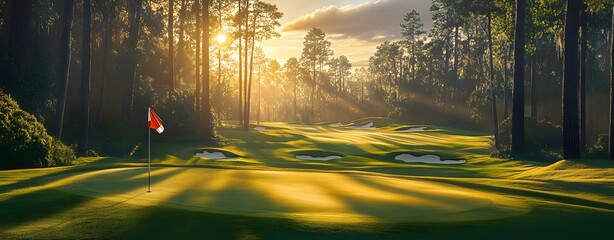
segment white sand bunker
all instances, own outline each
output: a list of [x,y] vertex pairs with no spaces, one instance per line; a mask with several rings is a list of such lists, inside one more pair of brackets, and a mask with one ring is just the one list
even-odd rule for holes
[[395,160],[398,160],[410,163],[417,163],[438,164],[462,164],[466,162],[466,160],[442,160],[439,156],[435,155],[430,155],[416,156],[409,154],[404,154],[396,155]]
[[233,158],[233,156],[227,156],[223,153],[218,151],[206,151],[206,150],[202,152],[204,153],[196,153],[195,155],[198,157],[210,159],[220,159]]
[[323,157],[312,156],[310,155],[303,154],[299,155],[296,155],[296,158],[299,159],[304,160],[323,161],[327,161],[331,160],[340,159],[342,158],[342,156],[336,155],[331,155]]
[[268,128],[259,126],[258,127],[254,127],[253,129],[259,131],[268,130]]
[[374,129],[376,128],[372,122],[366,124],[365,125],[353,126],[351,126],[345,128],[354,129]]
[[338,123],[329,124],[329,126],[336,127],[342,126],[344,125],[340,122],[336,122]]
[[395,131],[398,132],[408,133],[415,132],[419,132],[424,131],[428,128],[426,127],[414,127],[406,129],[402,130]]

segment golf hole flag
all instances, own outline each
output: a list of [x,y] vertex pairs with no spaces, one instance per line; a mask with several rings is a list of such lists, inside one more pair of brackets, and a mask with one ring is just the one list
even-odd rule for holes
[[148,108],[148,160],[148,191],[146,192],[151,192],[151,133],[150,135],[151,131],[150,129],[155,129],[158,133],[162,133],[164,131],[163,122],[157,115],[153,110],[152,107]]
[[152,108],[149,108],[148,115],[148,124],[149,128],[156,130],[158,133],[162,133],[164,130],[164,128],[162,124],[163,122],[157,115],[153,110]]

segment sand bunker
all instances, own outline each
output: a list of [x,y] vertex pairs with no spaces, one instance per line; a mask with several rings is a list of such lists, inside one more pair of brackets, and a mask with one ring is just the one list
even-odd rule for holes
[[203,153],[196,153],[195,155],[198,157],[210,159],[219,159],[232,158],[235,156],[227,156],[223,153],[218,151],[203,151]]
[[374,129],[376,128],[372,122],[366,124],[365,125],[351,126],[349,126],[345,128],[354,129]]
[[297,159],[305,160],[322,161],[327,161],[331,160],[340,159],[342,158],[342,156],[336,155],[331,155],[323,157],[312,156],[310,155],[305,154],[301,154],[296,156]]
[[336,127],[342,126],[344,125],[340,122],[336,122],[338,123],[329,124],[329,126]]
[[268,130],[268,128],[259,126],[258,127],[254,127],[253,129],[259,131]]
[[172,167],[152,168],[151,177],[151,193],[147,193],[147,167],[138,168],[117,168],[104,170],[66,174],[40,179],[40,183],[46,187],[121,203],[149,206],[161,206],[207,212],[265,217],[274,217],[330,223],[398,221],[403,222],[438,222],[471,221],[504,218],[526,213],[529,209],[522,202],[498,194],[481,191],[435,182],[359,174],[318,172],[243,170],[196,168],[178,168]]
[[437,164],[462,164],[466,162],[466,160],[442,160],[439,156],[435,155],[430,155],[416,156],[409,154],[405,153],[396,156],[394,160],[398,160],[410,163],[416,163]]
[[419,132],[424,131],[428,128],[426,127],[414,127],[410,128],[396,131],[397,132],[409,133],[414,132]]

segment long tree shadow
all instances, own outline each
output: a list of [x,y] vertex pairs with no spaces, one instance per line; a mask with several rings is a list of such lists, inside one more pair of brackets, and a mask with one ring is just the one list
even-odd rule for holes
[[[91,172],[84,176],[80,174],[65,174],[65,176],[46,176],[42,180],[53,184],[42,189],[23,194],[15,194],[9,198],[0,202],[0,230],[0,239],[7,236],[14,236],[21,232],[27,239],[40,235],[38,230],[62,234],[60,230],[66,225],[83,224],[94,224],[98,221],[105,221],[114,216],[107,216],[116,209],[125,208],[131,200],[145,194],[147,189],[146,171],[133,171],[136,169],[127,169],[125,170],[112,170],[114,174],[110,176],[114,182],[105,183],[103,178],[95,172]],[[181,168],[174,168],[159,174],[154,171],[152,182],[156,183],[170,178],[185,170]],[[65,183],[59,182],[73,176],[79,176],[75,181],[85,181],[79,186],[72,180],[68,180],[68,189],[62,189]],[[107,188],[103,186],[113,186],[111,191],[99,191]],[[105,232],[96,234],[96,238],[109,234]],[[113,196],[111,200],[104,200],[106,196]],[[80,239],[86,235],[73,236]],[[128,207],[128,209],[135,209],[140,207]],[[134,193],[138,188],[143,190]],[[126,214],[116,212],[115,214],[122,215]],[[86,188],[94,185],[94,189]],[[106,224],[115,224],[111,221]]]
[[[113,168],[124,167],[123,163],[134,163],[134,161],[127,161],[130,159],[109,157],[105,157],[98,160],[86,163],[73,166],[65,167],[65,169],[59,171],[46,174],[43,174],[4,185],[0,185],[0,192],[6,192],[17,189],[22,188],[40,185],[42,179],[74,173],[90,171]],[[19,169],[19,171],[24,171],[28,169]]]
[[[219,239],[312,239],[316,238],[331,239],[352,239],[369,236],[376,240],[379,232],[366,230],[372,228],[358,224],[337,226],[329,224],[325,225],[319,224],[312,225],[281,217],[277,215],[247,216],[242,212],[229,210],[229,214],[225,214],[159,207],[148,207],[142,211],[135,223],[129,225],[120,235],[129,239],[134,238],[153,237],[163,239],[179,238],[184,239],[200,239],[204,238]],[[265,207],[275,203],[272,198],[259,190],[243,185],[241,176],[248,177],[248,173],[238,170],[238,172],[229,176],[224,176],[229,180],[224,187],[210,193],[213,200],[203,207],[206,209],[210,206],[227,206],[231,204],[238,206],[250,205],[263,212],[270,211]],[[197,197],[192,191],[202,183],[194,183],[167,201],[182,201],[186,194],[192,197]],[[253,194],[244,195],[245,191],[252,191]],[[240,190],[247,187],[252,190]],[[214,178],[222,176],[213,176]]]
[[90,200],[88,197],[69,194],[59,191],[51,189],[42,190],[16,196],[10,199],[0,202],[0,229],[7,229],[13,226],[17,226],[21,224],[51,216],[71,209]]
[[614,211],[614,204],[577,197],[571,196],[567,196],[555,193],[552,193],[524,188],[515,188],[500,186],[494,186],[476,182],[464,182],[440,178],[433,178],[432,181],[447,183],[470,188],[490,191],[499,193],[510,194],[518,196],[523,196],[532,197],[545,200],[579,206],[597,208],[611,212]]

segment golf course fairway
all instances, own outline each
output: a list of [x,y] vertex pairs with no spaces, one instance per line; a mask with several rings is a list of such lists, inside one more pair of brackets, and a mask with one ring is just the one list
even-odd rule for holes
[[228,170],[197,168],[158,168],[152,170],[152,192],[145,193],[142,183],[147,180],[147,174],[143,168],[117,168],[67,176],[60,176],[59,180],[43,179],[52,186],[78,194],[82,194],[130,204],[162,205],[200,211],[267,217],[283,217],[322,222],[365,222],[388,221],[426,222],[482,220],[508,217],[528,212],[527,206],[519,202],[496,194],[491,194],[445,184],[429,182],[368,175],[313,172],[278,171]]
[[[158,135],[152,135],[151,156],[151,193],[147,192],[147,171],[148,155],[146,141],[129,157],[84,157],[75,166],[0,171],[0,239],[237,239],[562,239],[593,239],[608,238],[610,226],[614,219],[614,163],[601,160],[561,160],[553,162],[503,159],[491,156],[491,136],[477,132],[383,118],[366,118],[331,126],[327,124],[314,125],[268,122],[259,124],[266,130],[240,130],[231,122],[218,129],[226,142],[219,146],[208,146],[198,142],[161,142]],[[443,160],[459,160],[459,164],[438,164],[432,161],[420,162],[407,162],[394,159],[403,154],[415,156],[436,156]],[[227,158],[220,159],[203,157],[203,151],[223,153]],[[299,155],[319,157],[340,156],[327,160],[297,159]],[[372,122],[374,129],[352,129],[347,126],[361,126]],[[415,127],[426,127],[422,132],[398,132]]]

